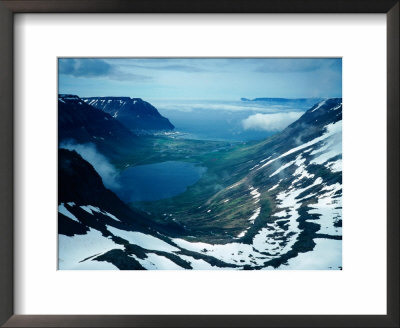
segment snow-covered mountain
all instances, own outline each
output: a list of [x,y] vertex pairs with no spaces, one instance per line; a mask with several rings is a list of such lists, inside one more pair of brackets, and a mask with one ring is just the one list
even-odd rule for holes
[[[295,122],[276,135],[250,147],[237,163],[229,167],[232,174],[221,179],[222,189],[181,218],[181,222],[190,227],[190,235],[185,231],[179,231],[179,224],[174,227],[166,227],[155,224],[147,214],[136,212],[126,206],[110,191],[106,190],[95,170],[77,154],[66,150],[60,150],[59,158],[59,227],[59,263],[61,269],[225,269],[341,269],[342,205],[342,98],[322,100],[313,106]],[[90,181],[79,181],[82,174]],[[203,234],[206,226],[210,236]]]
[[[225,231],[229,231],[229,236],[220,235],[219,237],[229,241],[223,245],[201,245],[201,249],[206,249],[208,254],[218,254],[218,258],[223,259],[229,263],[241,264],[254,268],[270,267],[279,268],[291,267],[291,263],[296,263],[294,267],[302,267],[295,259],[310,256],[311,260],[320,255],[329,258],[331,251],[340,252],[341,248],[342,228],[342,103],[342,99],[329,99],[316,104],[300,118],[281,133],[257,145],[257,157],[242,165],[241,170],[248,170],[248,174],[216,194],[213,199],[202,206],[202,211],[211,213],[218,223],[218,227],[226,227]],[[227,206],[239,198],[242,206],[230,206],[229,221],[237,222],[235,228],[230,230],[231,222],[225,221]],[[178,244],[194,250],[198,245],[181,240],[175,240]],[[327,266],[337,268],[341,266],[341,256],[336,256],[334,261]],[[222,249],[230,251],[220,253]]]
[[140,98],[118,97],[91,97],[87,98],[82,98],[86,103],[109,114],[115,118],[129,129],[137,131],[144,130],[149,130],[153,131],[162,130],[173,130],[174,127],[167,118],[163,117],[154,106]]
[[98,110],[87,104],[79,97],[75,95],[63,94],[58,95],[58,137],[60,143],[69,140],[73,140],[80,143],[93,142],[130,140],[136,136],[118,121],[108,114]]

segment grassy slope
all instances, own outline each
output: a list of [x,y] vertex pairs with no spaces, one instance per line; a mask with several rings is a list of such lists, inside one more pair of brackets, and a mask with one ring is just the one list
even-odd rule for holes
[[[280,175],[270,175],[283,164],[278,160],[262,170],[250,170],[254,165],[284,152],[319,136],[323,132],[323,128],[327,123],[341,119],[341,112],[334,116],[336,112],[322,111],[308,113],[281,132],[261,142],[245,143],[236,143],[174,139],[170,137],[147,137],[145,146],[134,148],[116,161],[120,169],[129,165],[145,164],[170,160],[175,160],[195,162],[207,167],[207,171],[197,183],[191,186],[183,193],[171,198],[152,202],[138,202],[131,205],[147,212],[154,221],[168,225],[180,225],[186,229],[186,236],[180,234],[189,240],[191,235],[198,241],[217,242],[222,243],[231,241],[249,225],[250,229],[241,241],[251,238],[260,226],[264,226],[271,218],[270,214],[276,209],[275,195],[289,186],[288,182],[282,182],[278,188],[271,192],[267,190],[280,181]],[[327,170],[316,168],[319,172],[314,172],[325,180],[341,179],[341,175],[331,173]],[[254,200],[249,188],[254,187],[259,189],[261,196],[257,204]],[[261,212],[253,226],[249,224],[249,219],[261,206]],[[291,167],[285,170],[285,177],[291,177],[295,168]],[[285,157],[285,162],[294,160],[295,154]],[[229,187],[240,182],[238,186],[229,189]]]
[[[260,150],[265,147],[264,143],[232,143],[220,141],[207,141],[176,139],[169,137],[146,137],[146,141],[139,147],[135,147],[127,151],[114,162],[121,170],[129,165],[138,165],[173,160],[195,162],[207,168],[206,172],[198,182],[190,187],[183,193],[171,198],[152,202],[138,202],[130,205],[148,212],[154,221],[164,224],[179,224],[185,227],[188,236],[193,235],[200,237],[205,241],[222,242],[230,240],[248,226],[248,219],[254,212],[256,208],[262,205],[263,217],[268,217],[267,213],[273,206],[269,198],[262,198],[259,204],[254,205],[248,189],[250,185],[246,180],[240,187],[233,190],[226,188],[244,178],[249,172],[249,168],[253,166],[257,158],[264,156]],[[256,158],[249,162],[248,158]],[[230,201],[224,202],[227,198]]]

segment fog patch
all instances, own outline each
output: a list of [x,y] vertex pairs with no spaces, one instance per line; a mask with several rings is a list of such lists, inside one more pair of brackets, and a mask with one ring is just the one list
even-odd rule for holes
[[104,184],[106,188],[114,190],[121,187],[118,181],[118,177],[119,173],[117,170],[109,161],[105,156],[98,152],[95,145],[91,143],[83,144],[78,144],[71,142],[65,142],[60,145],[60,148],[64,148],[68,150],[73,150],[77,152],[81,157],[92,165],[96,171],[101,177]]
[[245,130],[272,131],[278,131],[282,130],[290,124],[292,123],[302,116],[304,114],[301,112],[287,112],[289,113],[284,113],[262,114],[258,113],[250,116],[242,121],[242,125]]

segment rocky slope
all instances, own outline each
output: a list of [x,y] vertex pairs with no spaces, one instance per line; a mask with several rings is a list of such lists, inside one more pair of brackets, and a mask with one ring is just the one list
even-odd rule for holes
[[98,110],[87,104],[79,97],[75,95],[60,94],[58,98],[58,135],[60,143],[67,140],[73,140],[80,143],[110,141],[118,141],[127,140],[137,137],[118,121],[108,114]]
[[149,103],[139,98],[119,97],[91,97],[82,99],[88,104],[107,113],[120,122],[126,127],[131,130],[138,131],[147,130],[145,131],[173,130],[174,127],[169,120],[161,115],[156,108]]

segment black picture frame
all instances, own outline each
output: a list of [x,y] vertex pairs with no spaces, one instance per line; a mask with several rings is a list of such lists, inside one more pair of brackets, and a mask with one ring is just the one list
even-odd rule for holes
[[[399,0],[212,0],[193,1],[177,0],[32,0],[0,0],[0,197],[0,324],[6,327],[238,327],[399,327],[399,143]],[[13,141],[13,18],[15,13],[385,13],[387,18],[387,315],[241,315],[237,316],[221,315],[206,316],[200,315],[191,316],[183,315],[116,315],[14,315],[13,296],[14,283],[13,258],[13,210],[14,206],[13,187],[14,180]]]

